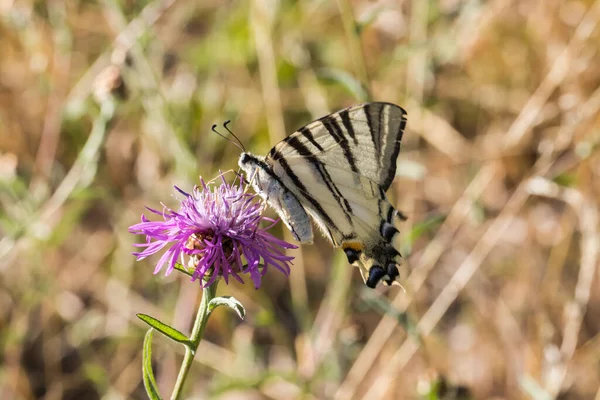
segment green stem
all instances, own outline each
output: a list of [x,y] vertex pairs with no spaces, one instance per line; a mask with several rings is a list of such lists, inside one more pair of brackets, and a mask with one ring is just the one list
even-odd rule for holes
[[193,360],[203,335],[210,314],[209,305],[210,301],[215,297],[218,281],[203,289],[203,295],[196,317],[190,338],[189,338],[193,345],[186,347],[185,355],[171,396],[171,400],[176,400],[180,398],[185,380],[193,362]]

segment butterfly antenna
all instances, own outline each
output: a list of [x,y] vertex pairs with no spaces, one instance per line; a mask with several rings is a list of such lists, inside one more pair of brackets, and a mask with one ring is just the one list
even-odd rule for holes
[[235,138],[238,144],[238,146],[243,152],[247,152],[246,151],[245,147],[240,139],[229,129],[227,125],[231,122],[231,120],[227,120],[223,125],[223,126],[228,132],[231,136]]
[[[239,148],[245,153],[246,153],[245,147],[240,139],[229,129],[227,125],[232,121],[228,120],[223,123],[223,126],[227,131],[235,140],[235,141],[225,136],[216,130],[216,123],[212,127],[212,131],[223,138],[237,146]],[[238,177],[243,183],[249,184],[250,182],[244,178],[241,172],[239,167],[237,172],[235,172],[236,176],[234,180],[234,185]],[[248,190],[246,186],[245,192]]]
[[[233,140],[225,136],[216,130],[217,124],[213,124],[211,130],[218,135],[228,141],[232,143],[245,152],[245,149],[239,140],[235,135],[233,135],[236,140],[236,141]],[[230,122],[229,120],[224,123],[224,127],[226,127],[226,125]],[[231,134],[230,130],[226,128],[227,131]]]
[[[246,154],[246,150],[244,145],[242,141],[229,129],[228,124],[231,123],[231,120],[228,120],[224,122],[223,126],[232,137],[237,141],[236,145]],[[241,173],[241,169],[238,169],[237,175],[243,183],[249,184],[250,182],[244,178],[244,177]]]

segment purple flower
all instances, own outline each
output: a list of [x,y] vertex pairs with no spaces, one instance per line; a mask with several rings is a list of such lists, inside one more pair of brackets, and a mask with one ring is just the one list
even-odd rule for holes
[[[166,275],[170,274],[179,258],[183,259],[184,254],[189,256],[188,266],[195,268],[192,279],[205,278],[205,287],[211,284],[221,275],[227,284],[230,276],[243,283],[240,273],[250,275],[257,289],[260,285],[262,277],[270,265],[289,276],[292,257],[286,256],[282,249],[298,247],[272,236],[267,231],[279,221],[261,216],[264,206],[262,202],[255,200],[256,195],[245,192],[245,184],[228,184],[221,173],[221,185],[211,183],[207,184],[201,179],[202,186],[194,188],[191,195],[175,187],[184,196],[178,212],[163,205],[163,212],[148,208],[152,213],[163,216],[163,221],[150,221],[142,214],[142,222],[128,228],[131,233],[146,235],[146,242],[134,246],[145,248],[141,251],[133,253],[139,261],[170,246],[157,263],[154,273],[158,273],[166,262],[168,265]],[[262,219],[270,223],[264,228],[259,227]]]

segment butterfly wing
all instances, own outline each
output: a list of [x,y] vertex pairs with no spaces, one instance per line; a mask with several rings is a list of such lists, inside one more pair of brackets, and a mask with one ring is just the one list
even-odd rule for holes
[[394,178],[402,133],[406,123],[406,113],[401,107],[387,103],[369,103],[348,108],[322,118],[296,131],[272,149],[265,160],[272,167],[273,171],[295,195],[327,237],[337,246],[343,247],[350,262],[360,267],[362,276],[369,286],[374,286],[381,277],[390,284],[398,274],[395,264],[400,260],[397,239],[398,212],[388,203],[385,193]]
[[406,122],[406,112],[400,107],[391,103],[375,102],[350,107],[319,119],[301,128],[276,145],[270,152],[267,158],[277,159],[282,157],[286,159],[297,157],[315,156],[325,164],[349,169],[356,174],[363,176],[378,184],[386,192],[395,176],[397,159]]

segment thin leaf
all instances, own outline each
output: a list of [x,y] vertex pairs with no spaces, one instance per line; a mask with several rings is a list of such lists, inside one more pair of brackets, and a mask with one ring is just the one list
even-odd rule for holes
[[338,84],[345,88],[345,89],[359,101],[367,101],[369,96],[367,91],[363,85],[352,75],[345,71],[337,69],[328,68],[319,70],[317,74],[319,78],[333,82]]
[[193,271],[191,271],[180,263],[176,263],[174,267],[174,269],[187,275],[191,277],[193,277]]
[[220,297],[217,297],[211,300],[209,304],[209,314],[215,309],[220,306],[226,306],[230,308],[236,312],[239,317],[243,320],[245,316],[245,309],[241,303],[238,300],[231,296],[224,296]]
[[410,334],[419,340],[419,337],[415,322],[410,317],[407,313],[399,310],[390,304],[388,300],[383,298],[374,291],[370,289],[364,289],[360,292],[360,296],[364,303],[381,314],[387,315],[397,320],[400,325]]
[[152,365],[152,357],[151,343],[154,329],[150,328],[146,333],[143,345],[143,363],[142,368],[144,385],[146,392],[150,399],[155,400],[160,400],[162,399],[159,392],[153,372]]
[[139,318],[150,326],[166,336],[177,342],[181,343],[189,347],[193,345],[189,338],[182,333],[176,329],[148,315],[139,313],[138,312],[137,317]]
[[400,252],[404,258],[408,256],[412,253],[412,248],[416,240],[425,234],[433,231],[439,227],[442,224],[446,217],[445,215],[435,215],[430,217],[425,220],[414,225],[412,229],[403,236],[401,244],[401,248]]
[[575,186],[577,182],[577,178],[574,174],[566,173],[562,173],[552,178],[552,181],[561,186],[567,187],[571,187]]

